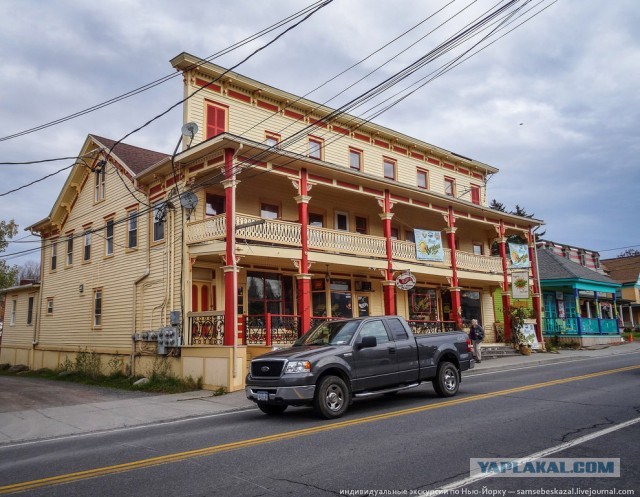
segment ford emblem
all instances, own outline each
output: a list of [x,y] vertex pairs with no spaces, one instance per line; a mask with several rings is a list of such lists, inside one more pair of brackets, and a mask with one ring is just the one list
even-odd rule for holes
[[267,366],[262,366],[261,368],[261,372],[265,373],[269,371],[270,368]]

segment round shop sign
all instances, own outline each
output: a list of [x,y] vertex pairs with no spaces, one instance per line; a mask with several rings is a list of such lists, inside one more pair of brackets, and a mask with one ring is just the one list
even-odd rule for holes
[[405,291],[410,290],[415,286],[416,282],[416,277],[410,273],[412,272],[407,271],[402,273],[397,276],[396,281],[396,286],[400,289]]

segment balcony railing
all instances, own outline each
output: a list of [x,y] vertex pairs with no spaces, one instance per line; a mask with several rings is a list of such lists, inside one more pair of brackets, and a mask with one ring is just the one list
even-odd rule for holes
[[188,312],[190,332],[190,345],[223,345],[224,339],[224,313],[221,311],[214,311],[210,312]]
[[[310,250],[368,257],[378,259],[386,259],[386,241],[384,237],[366,235],[345,231],[308,226],[308,245]],[[263,219],[259,217],[239,213],[236,217],[236,226],[257,221],[262,222],[253,226],[247,226],[237,230],[236,235],[238,239],[273,244],[297,247],[301,247],[301,227],[299,223],[272,219]],[[224,214],[189,223],[187,229],[187,243],[192,244],[225,239],[226,233],[226,224]],[[502,263],[499,257],[477,255],[462,251],[455,251],[458,269],[489,273],[502,274]],[[392,255],[394,260],[398,260],[447,268],[451,268],[451,251],[445,248],[443,262],[417,261],[415,243],[401,240],[392,240]]]
[[593,335],[603,334],[604,335],[619,334],[619,329],[617,320],[613,319],[604,319],[575,317],[577,318],[543,318],[542,323],[543,333],[550,335],[576,335],[580,334]]

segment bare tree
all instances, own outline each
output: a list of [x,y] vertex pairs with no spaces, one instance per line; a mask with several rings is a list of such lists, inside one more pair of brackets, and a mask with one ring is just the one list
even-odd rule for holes
[[30,280],[34,282],[40,282],[40,264],[38,261],[30,260],[19,266],[18,271],[16,278],[16,285],[22,280]]

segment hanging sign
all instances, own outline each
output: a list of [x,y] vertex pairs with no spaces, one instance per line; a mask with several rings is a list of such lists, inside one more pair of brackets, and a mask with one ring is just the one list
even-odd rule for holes
[[409,270],[398,275],[396,279],[396,286],[400,289],[405,291],[410,290],[415,286],[416,282],[416,278]]
[[528,269],[524,271],[513,271],[511,275],[512,281],[512,295],[514,299],[529,299],[529,274]]
[[444,262],[444,252],[442,242],[442,236],[440,231],[435,231],[415,229],[414,233],[416,248],[416,258],[419,260]]
[[528,246],[524,244],[519,244],[509,243],[509,250],[510,256],[511,266],[515,268],[529,268],[530,266]]

